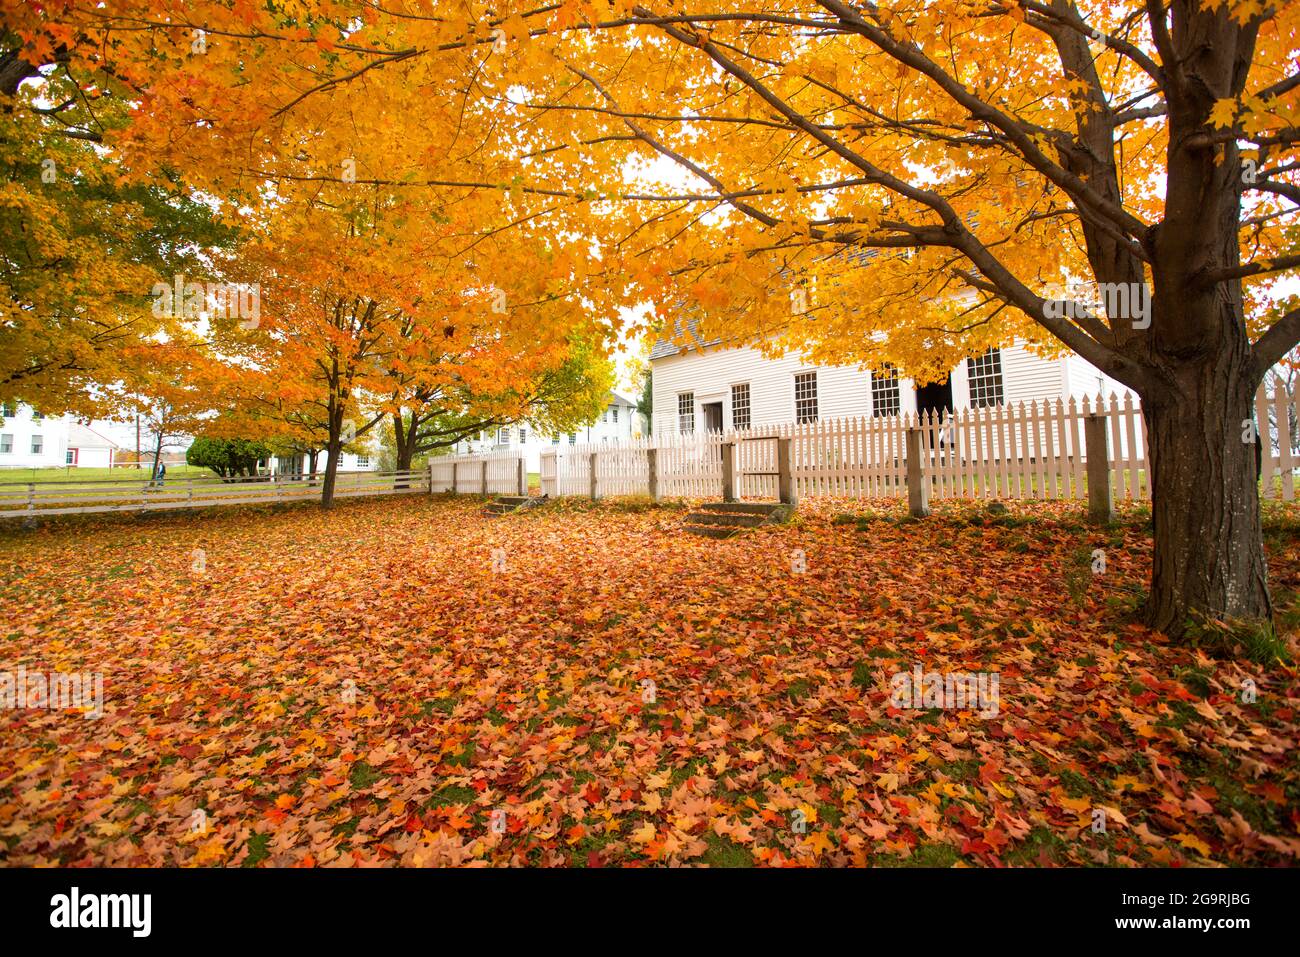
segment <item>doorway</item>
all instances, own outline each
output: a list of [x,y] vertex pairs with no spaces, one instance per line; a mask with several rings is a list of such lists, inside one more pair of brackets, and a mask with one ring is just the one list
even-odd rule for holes
[[916,391],[917,410],[920,415],[932,411],[937,415],[952,411],[953,407],[951,377],[947,376],[942,381],[918,387]]
[[719,433],[723,431],[723,402],[704,403],[701,407],[703,415],[705,431],[712,433]]

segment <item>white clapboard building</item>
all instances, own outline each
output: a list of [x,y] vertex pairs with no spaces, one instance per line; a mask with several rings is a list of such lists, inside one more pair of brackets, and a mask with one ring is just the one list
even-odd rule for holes
[[120,447],[111,439],[71,416],[45,416],[29,405],[9,401],[0,408],[0,469],[69,468],[110,468],[113,464],[114,451]]
[[810,364],[797,354],[768,359],[752,346],[700,341],[687,329],[679,342],[660,338],[652,350],[654,435],[798,424],[852,417],[886,416],[946,409],[955,411],[1032,401],[1127,393],[1129,389],[1075,354],[1046,360],[1015,343],[961,363],[942,382],[919,387],[909,379],[850,366]]
[[635,400],[611,390],[607,396],[606,407],[594,420],[572,432],[556,434],[544,434],[524,423],[506,426],[484,432],[469,440],[458,442],[452,451],[459,454],[492,452],[523,451],[528,472],[537,472],[540,467],[540,456],[544,450],[572,445],[605,444],[624,441],[641,436],[644,430]]

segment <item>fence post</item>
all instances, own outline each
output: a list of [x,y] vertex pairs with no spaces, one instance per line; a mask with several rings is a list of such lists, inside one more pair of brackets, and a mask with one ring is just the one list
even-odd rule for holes
[[778,498],[781,504],[795,505],[796,501],[792,470],[792,440],[788,438],[777,438]]
[[433,466],[431,462],[428,468],[428,493],[432,496],[434,483],[433,474]]
[[522,498],[528,495],[527,475],[524,456],[523,458],[522,454],[517,463],[517,475],[518,493]]
[[1112,493],[1110,484],[1108,438],[1105,417],[1093,414],[1084,418],[1085,449],[1087,457],[1086,464],[1089,504],[1089,521],[1096,524],[1108,524],[1114,520]]
[[646,450],[648,466],[648,493],[652,500],[659,501],[659,481],[657,457],[658,448],[649,448]]
[[736,444],[732,442],[726,442],[721,445],[722,477],[722,501],[727,502],[736,502],[735,461]]
[[489,460],[485,458],[482,463],[481,476],[482,496],[488,496],[488,474]]
[[593,501],[598,498],[597,475],[597,457],[598,453],[592,452],[589,456],[590,480],[590,497]]
[[930,514],[929,501],[929,484],[923,472],[922,432],[920,428],[909,428],[906,437],[906,470],[909,506],[909,513],[912,517],[923,518]]

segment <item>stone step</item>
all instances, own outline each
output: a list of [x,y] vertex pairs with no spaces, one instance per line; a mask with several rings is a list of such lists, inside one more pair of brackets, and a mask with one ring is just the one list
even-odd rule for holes
[[781,503],[731,502],[708,502],[698,506],[700,511],[720,513],[740,513],[767,516],[782,508]]
[[742,527],[750,528],[757,527],[765,523],[767,516],[763,514],[748,512],[722,512],[701,511],[689,513],[686,517],[685,522],[698,525]]
[[507,496],[503,495],[497,497],[484,506],[484,514],[498,516],[512,513],[547,501],[547,496]]
[[724,539],[732,537],[741,531],[740,527],[712,525],[685,525],[684,530],[691,534],[716,539]]
[[686,516],[683,526],[689,533],[715,538],[727,538],[746,530],[766,525],[789,521],[795,509],[793,505],[777,503],[739,502],[712,502],[700,504],[696,510]]

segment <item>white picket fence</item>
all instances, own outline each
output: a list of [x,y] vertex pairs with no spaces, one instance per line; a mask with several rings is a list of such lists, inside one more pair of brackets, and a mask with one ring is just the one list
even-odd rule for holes
[[518,495],[527,494],[524,457],[520,452],[501,451],[481,454],[461,454],[436,457],[430,460],[430,491],[435,492],[454,492],[474,494],[495,494]]
[[[662,497],[709,498],[721,495],[723,477],[722,450],[726,443],[735,443],[737,497],[772,500],[777,497],[776,438],[790,439],[793,489],[796,497],[901,497],[906,495],[906,433],[921,429],[925,478],[932,498],[1084,499],[1087,495],[1084,421],[1096,414],[1105,422],[1108,440],[1108,468],[1115,500],[1150,499],[1146,425],[1133,394],[1023,402],[951,413],[844,419],[719,433],[657,436],[628,442],[577,445],[542,451],[541,490],[550,496],[592,495],[603,496],[650,494],[650,453],[654,450],[657,494]],[[1262,495],[1292,501],[1299,458],[1296,404],[1282,389],[1261,389],[1257,398],[1258,419],[1265,442],[1262,464]]]
[[[654,495],[672,498],[716,498],[722,496],[724,445],[734,447],[734,491],[738,498],[772,500],[778,498],[778,439],[790,442],[790,482],[795,498],[907,496],[906,442],[911,429],[921,430],[922,476],[932,498],[1081,499],[1087,498],[1085,421],[1096,415],[1104,421],[1108,440],[1107,467],[1114,499],[1149,499],[1150,491],[1145,422],[1132,395],[1028,402],[949,414],[846,419],[719,433],[662,436],[626,442],[562,446],[541,453],[541,487],[549,497]],[[115,481],[0,482],[0,518],[122,511],[153,511],[221,505],[262,504],[319,499],[322,475],[261,477],[252,480],[178,479],[163,483]],[[335,494],[337,498],[415,493],[526,494],[526,467],[520,451],[493,452],[432,458],[428,471],[340,473]],[[1295,500],[1296,473],[1300,468],[1300,422],[1295,399],[1276,381],[1258,391],[1255,412],[1262,443],[1261,491],[1262,497]]]
[[1279,380],[1274,380],[1272,391],[1261,385],[1256,395],[1256,421],[1263,444],[1261,467],[1262,495],[1267,498],[1280,498],[1291,502],[1295,497],[1296,472],[1300,467],[1300,412],[1297,408],[1296,397],[1287,393]]

